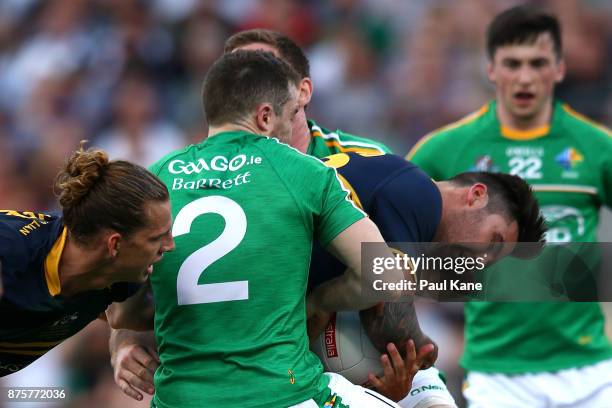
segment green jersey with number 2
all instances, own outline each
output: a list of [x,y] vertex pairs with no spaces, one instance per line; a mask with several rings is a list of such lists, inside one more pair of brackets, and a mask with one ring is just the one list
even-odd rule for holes
[[[612,206],[612,139],[608,130],[591,122],[558,100],[554,106],[552,120],[548,126],[522,132],[504,128],[497,119],[495,101],[487,104],[477,112],[426,137],[415,146],[407,158],[424,169],[434,179],[443,180],[465,171],[494,171],[515,174],[525,179],[534,189],[549,228],[546,240],[558,242],[595,242],[598,219],[598,211],[601,205]],[[511,373],[552,371],[591,364],[612,357],[612,349],[604,333],[604,319],[599,305],[595,303],[495,303],[474,302],[466,304],[466,347],[462,363],[468,370]],[[516,278],[516,290],[521,292],[521,274],[535,274],[538,270],[537,262],[511,260]]]
[[172,231],[177,247],[155,266],[151,279],[155,302],[155,331],[161,362],[155,376],[156,393],[153,402],[159,407],[202,407],[207,406],[276,407],[293,405],[313,397],[324,390],[328,382],[317,357],[309,351],[306,330],[305,294],[313,239],[318,239],[324,247],[342,231],[365,216],[347,197],[333,169],[326,167],[323,163],[273,139],[244,132],[227,132],[166,156],[151,168],[169,187],[174,221]]

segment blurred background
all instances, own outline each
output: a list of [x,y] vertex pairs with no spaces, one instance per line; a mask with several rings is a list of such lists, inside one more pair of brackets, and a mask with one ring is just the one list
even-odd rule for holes
[[[305,48],[311,62],[314,97],[307,114],[323,126],[381,140],[402,156],[423,135],[476,109],[494,95],[485,75],[484,33],[486,25],[497,12],[521,2],[508,0],[45,0],[0,0],[0,208],[36,210],[55,208],[52,181],[61,164],[82,138],[109,151],[112,158],[122,158],[149,165],[174,148],[201,141],[206,132],[200,101],[201,84],[208,67],[222,52],[225,38],[242,29],[261,27],[284,32]],[[564,50],[568,76],[556,93],[579,111],[609,126],[612,119],[612,2],[605,0],[543,1],[561,18],[564,32]],[[0,386],[63,386],[72,396],[71,402],[57,406],[99,408],[147,407],[149,400],[138,403],[124,396],[113,381],[107,349],[108,332],[104,322],[96,322],[25,370],[0,380]],[[419,304],[421,326],[440,345],[439,367],[447,372],[451,391],[461,405],[460,389],[463,373],[456,363],[462,350],[462,304]],[[612,242],[612,227],[608,217],[602,228],[602,239]],[[18,407],[52,405],[18,403]]]

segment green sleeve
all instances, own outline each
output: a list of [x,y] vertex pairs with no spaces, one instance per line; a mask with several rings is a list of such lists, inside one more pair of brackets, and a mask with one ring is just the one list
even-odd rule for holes
[[337,176],[336,170],[331,168],[326,167],[324,180],[326,180],[322,197],[322,207],[315,224],[315,234],[322,246],[325,247],[339,234],[355,222],[368,216],[357,207],[349,197],[349,192],[345,190]]

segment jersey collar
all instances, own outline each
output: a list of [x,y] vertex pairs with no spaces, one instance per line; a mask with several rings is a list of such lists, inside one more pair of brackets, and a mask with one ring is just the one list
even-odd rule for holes
[[67,227],[64,227],[62,232],[47,255],[44,262],[45,278],[48,290],[51,296],[55,296],[59,294],[61,290],[59,275],[59,262],[65,245],[67,234]]
[[550,125],[546,125],[539,127],[527,130],[522,130],[514,129],[501,125],[500,130],[501,134],[506,138],[514,140],[530,140],[539,138],[547,135],[550,131]]
[[[500,124],[500,134],[504,137],[508,139],[521,141],[534,140],[549,135],[556,122],[560,116],[558,112],[562,104],[557,100],[553,100],[552,115],[550,122],[546,125],[531,129],[523,130],[513,129]],[[495,116],[497,116],[496,105],[497,101],[493,100],[492,103],[492,111]]]

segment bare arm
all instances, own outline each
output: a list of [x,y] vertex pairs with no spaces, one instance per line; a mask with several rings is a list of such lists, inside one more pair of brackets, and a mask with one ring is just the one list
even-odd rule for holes
[[153,324],[154,307],[152,299],[150,285],[147,283],[134,295],[122,302],[112,304],[107,308],[106,313],[107,320],[110,326],[115,329],[147,330],[153,330]]
[[[314,289],[307,299],[310,314],[316,309],[326,312],[345,310],[361,310],[374,306],[378,301],[363,298],[361,291],[362,280],[361,259],[361,242],[385,242],[375,224],[367,217],[356,222],[341,233],[325,248],[334,255],[348,267],[344,274],[339,277],[326,282]],[[392,252],[387,248],[384,252],[383,256],[393,257]],[[402,274],[401,270],[396,273]]]
[[159,365],[159,359],[156,350],[155,340],[152,331],[143,332],[121,329],[111,329],[111,335],[109,341],[109,346],[111,357],[111,361],[114,371],[114,379],[116,383],[122,390],[127,395],[137,400],[142,400],[143,396],[141,392],[145,392],[152,395],[154,392],[153,376],[156,369]]
[[373,308],[360,311],[360,318],[364,328],[369,338],[378,351],[382,353],[388,352],[388,347],[389,343],[393,343],[399,346],[405,345],[408,340],[412,340],[420,354],[421,350],[428,345],[432,346],[419,362],[421,369],[426,369],[432,366],[437,358],[438,351],[437,346],[430,337],[423,333],[420,327],[414,306],[413,300],[408,302],[382,303]]

